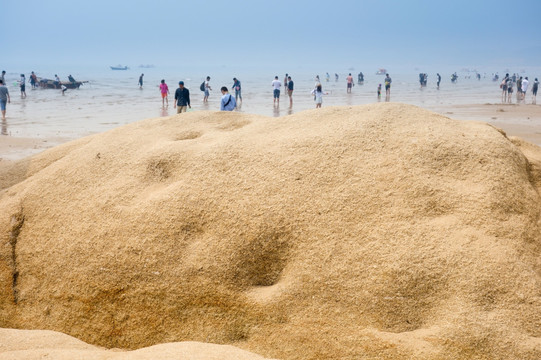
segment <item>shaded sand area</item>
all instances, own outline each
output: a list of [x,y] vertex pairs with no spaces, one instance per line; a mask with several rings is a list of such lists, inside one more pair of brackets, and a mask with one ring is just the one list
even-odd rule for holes
[[[541,359],[541,195],[541,149],[483,122],[459,121],[409,105],[386,103],[362,106],[325,108],[277,118],[226,112],[194,112],[168,118],[150,119],[70,142],[0,169],[0,328],[43,329],[59,331],[96,346],[132,350],[160,344],[185,341],[229,345],[270,359]],[[14,344],[34,335],[1,330],[20,340],[0,340],[1,356],[8,356]],[[202,351],[227,351],[214,345],[199,345]],[[173,349],[192,344],[162,345]],[[160,347],[143,350],[157,355]]]
[[90,345],[74,338],[58,332],[39,330],[20,330],[0,329],[0,360],[26,360],[43,359],[66,360],[82,359],[87,360],[151,360],[155,359],[168,360],[266,360],[262,357],[239,349],[232,346],[189,342],[163,344],[132,351],[125,351],[118,349],[107,350],[99,347]]

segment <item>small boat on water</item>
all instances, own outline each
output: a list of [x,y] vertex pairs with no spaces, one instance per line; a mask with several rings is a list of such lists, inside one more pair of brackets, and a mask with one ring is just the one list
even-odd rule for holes
[[88,83],[88,81],[62,81],[59,83],[54,80],[38,78],[38,83],[40,87],[50,89],[61,89],[62,84],[63,85],[68,89],[79,89],[79,87],[85,83]]
[[110,66],[111,70],[128,70],[128,66],[124,66],[119,65],[115,66]]
[[147,65],[142,64],[138,66],[140,67],[138,68],[154,68],[155,66],[156,65],[150,64],[145,64]]
[[382,68],[380,68],[376,73],[376,75],[386,75],[387,71],[386,69]]

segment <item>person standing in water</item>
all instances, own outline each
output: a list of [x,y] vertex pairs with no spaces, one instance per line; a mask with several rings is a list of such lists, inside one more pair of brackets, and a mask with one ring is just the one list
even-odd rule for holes
[[322,104],[322,99],[323,95],[328,95],[328,93],[323,93],[321,84],[311,91],[314,96],[316,104],[316,108],[321,108]]
[[33,70],[30,76],[29,82],[30,81],[31,86],[33,89],[37,87],[37,77]]
[[377,92],[378,102],[381,98],[382,84],[379,84],[377,90]]
[[204,84],[204,97],[203,102],[208,102],[208,97],[209,99],[210,92],[212,89],[210,85],[210,76],[207,76],[205,81]]
[[293,103],[292,99],[292,96],[294,88],[294,83],[292,80],[291,76],[288,76],[287,89],[290,102],[290,106],[291,108]]
[[439,89],[441,81],[441,76],[438,72],[437,74],[437,89]]
[[290,74],[286,73],[284,78],[283,85],[286,86],[287,86],[288,81],[288,77],[289,75]]
[[234,83],[233,84],[232,89],[234,89],[235,93],[235,99],[238,103],[239,98],[242,103],[241,87],[241,83],[237,78],[233,78]]
[[501,83],[500,82],[500,87],[502,90],[502,103],[508,102],[507,101],[508,87],[508,83],[510,80],[509,75],[507,72],[506,74]]
[[3,80],[0,77],[0,108],[2,115],[2,120],[6,120],[6,104],[11,102],[10,101],[10,97],[8,89],[5,85]]
[[538,89],[539,83],[538,79],[536,77],[535,79],[532,88],[532,104],[536,104],[536,97]]
[[389,101],[390,96],[390,92],[392,80],[388,73],[387,73],[385,78],[384,80],[386,92],[386,101]]
[[350,72],[346,79],[347,83],[347,93],[351,93],[353,85],[353,78]]
[[141,74],[138,81],[138,84],[139,86],[141,90],[143,86],[143,80],[144,74]]
[[164,79],[162,79],[160,84],[159,86],[162,99],[162,107],[165,107],[165,104],[166,102],[168,107],[168,96],[169,92],[168,85],[166,84]]
[[275,106],[277,103],[279,106],[279,101],[281,84],[279,80],[278,81],[278,76],[275,76],[274,80],[272,81],[271,85],[273,88],[273,94],[274,102]]
[[20,82],[19,86],[20,85],[21,98],[23,99],[26,98],[25,86],[26,84],[26,79],[24,74],[21,74]]
[[525,103],[526,98],[526,94],[529,86],[529,82],[528,77],[525,77],[522,81],[522,88],[521,86],[522,94],[522,99]]
[[6,72],[7,71],[3,70],[0,77],[0,81],[1,79],[4,84],[5,84],[5,76]]

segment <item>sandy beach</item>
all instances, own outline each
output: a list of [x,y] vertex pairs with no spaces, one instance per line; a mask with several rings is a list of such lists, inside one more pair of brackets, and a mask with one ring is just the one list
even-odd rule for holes
[[[0,359],[29,359],[66,349],[65,358],[74,358],[78,350],[95,351],[91,346],[141,351],[119,354],[118,358],[159,358],[160,351],[243,355],[285,360],[430,359],[470,359],[493,358],[539,360],[541,353],[541,301],[539,287],[541,148],[502,133],[481,119],[485,118],[528,128],[534,120],[528,106],[481,105],[440,109],[446,116],[407,104],[381,103],[368,105],[324,107],[277,118],[243,113],[199,111],[139,121],[56,147],[17,164],[0,175],[0,327],[8,329],[47,329],[64,333],[88,344],[50,334],[58,343],[51,349],[41,349],[44,340],[28,345],[24,338],[40,338],[47,334],[5,331],[14,343],[0,340]],[[104,360],[116,354],[103,352],[95,357]],[[217,347],[208,344],[230,345],[237,349]],[[208,345],[189,345],[188,340]]]

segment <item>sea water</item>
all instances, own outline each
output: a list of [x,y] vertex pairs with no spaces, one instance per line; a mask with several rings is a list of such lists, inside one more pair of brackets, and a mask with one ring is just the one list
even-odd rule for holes
[[[385,101],[384,76],[376,75],[374,71],[363,71],[365,80],[362,85],[357,83],[357,73],[363,70],[351,71],[355,84],[350,95],[346,91],[346,79],[348,71],[339,71],[339,79],[335,82],[334,71],[330,71],[330,81],[326,81],[325,71],[318,72],[301,70],[290,74],[295,84],[292,107],[290,107],[286,89],[282,86],[279,106],[273,106],[273,90],[271,83],[276,74],[282,83],[285,73],[273,73],[262,70],[254,71],[230,71],[221,67],[218,71],[187,71],[174,67],[136,68],[123,71],[116,71],[103,68],[73,69],[65,74],[59,74],[64,81],[69,73],[80,81],[89,81],[76,90],[68,89],[64,96],[59,89],[34,89],[27,83],[26,88],[27,98],[21,99],[18,83],[19,73],[8,72],[5,78],[12,98],[7,110],[7,121],[2,124],[2,134],[20,137],[60,138],[66,140],[77,138],[148,118],[175,116],[174,93],[181,79],[190,91],[192,111],[210,110],[218,111],[220,107],[220,87],[225,86],[231,90],[233,76],[241,80],[243,100],[237,111],[274,117],[287,115],[316,107],[311,93],[316,81],[314,76],[319,75],[324,92],[323,107],[339,105],[358,105]],[[450,79],[451,73],[441,73],[442,79],[439,90],[436,86],[436,72],[429,73],[427,87],[420,88],[418,72],[390,74],[392,78],[390,101],[418,105],[427,109],[465,104],[500,103],[501,97],[500,82],[491,80],[494,70],[480,71],[481,79],[477,80],[475,72],[459,72],[459,80],[453,84]],[[170,88],[169,106],[163,108],[159,87],[163,78]],[[207,75],[211,77],[210,84],[212,88],[208,103],[203,102],[203,93],[199,88]],[[53,79],[56,72],[50,69],[40,69],[36,73],[39,77]],[[530,69],[521,76],[528,76],[532,84],[535,77],[541,77],[541,69]],[[138,80],[141,73],[145,73],[143,89],[138,88]],[[378,100],[377,93],[378,84],[382,84],[382,97]],[[505,71],[499,71],[500,80]]]

